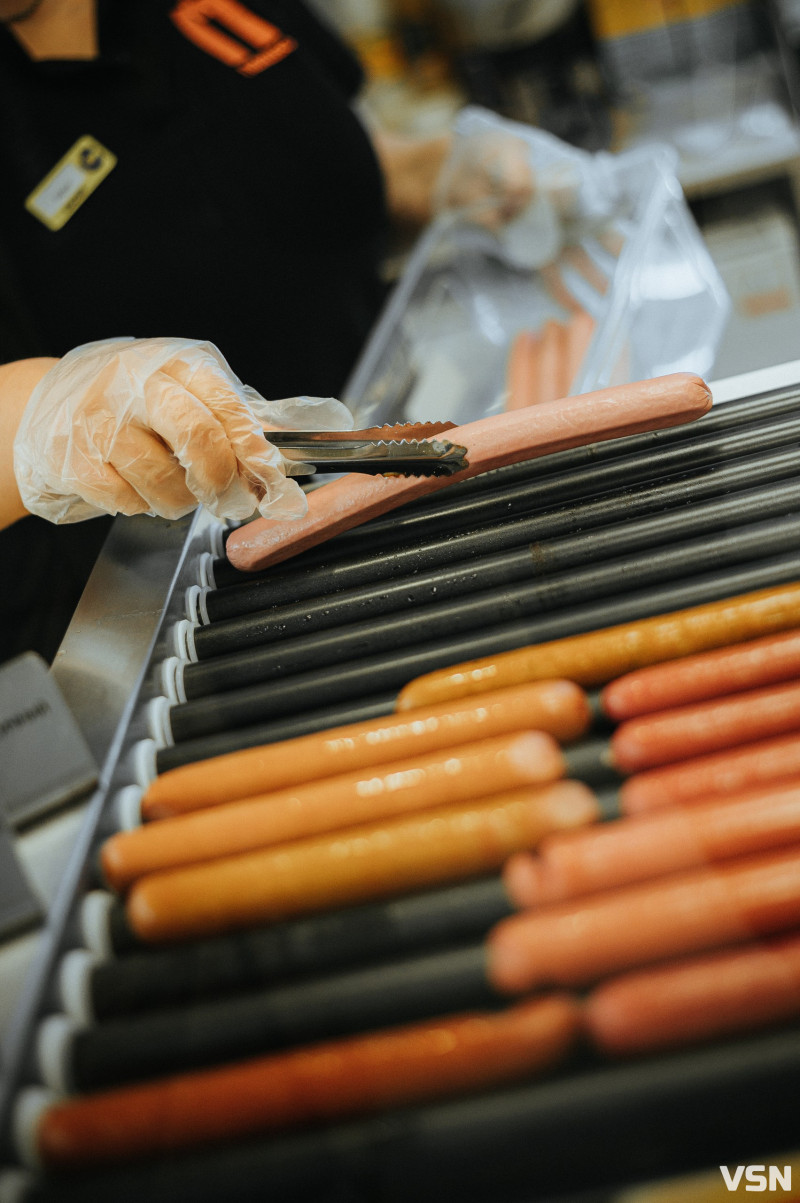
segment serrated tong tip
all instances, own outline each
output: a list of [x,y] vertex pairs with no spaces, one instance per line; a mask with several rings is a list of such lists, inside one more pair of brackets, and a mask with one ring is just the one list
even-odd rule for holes
[[287,464],[287,471],[289,475],[332,474],[346,471],[376,474],[417,476],[452,475],[467,467],[466,448],[432,436],[455,427],[454,423],[409,423],[345,432],[267,432],[266,437],[279,448]]

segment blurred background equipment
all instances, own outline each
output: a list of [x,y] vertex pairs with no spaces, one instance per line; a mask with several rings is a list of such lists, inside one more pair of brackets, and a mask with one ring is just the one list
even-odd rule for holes
[[[733,303],[712,371],[718,377],[788,361],[800,355],[800,233],[800,130],[798,126],[800,11],[798,0],[328,0],[316,2],[361,54],[369,78],[363,99],[367,113],[394,131],[434,133],[448,128],[464,105],[478,105],[507,119],[548,132],[570,146],[591,152],[668,149],[676,176]],[[389,269],[396,276],[410,251],[406,245]]]

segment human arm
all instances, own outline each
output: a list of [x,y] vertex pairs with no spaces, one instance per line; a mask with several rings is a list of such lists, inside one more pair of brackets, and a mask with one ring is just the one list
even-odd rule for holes
[[4,526],[30,512],[57,523],[78,521],[104,513],[154,513],[174,520],[202,503],[220,518],[247,519],[257,508],[264,516],[299,517],[305,512],[307,500],[295,482],[286,478],[282,456],[264,437],[263,429],[339,429],[351,427],[352,418],[344,406],[330,398],[293,398],[270,402],[240,382],[213,344],[185,339],[119,339],[86,344],[58,360],[21,361],[5,368],[2,492]]
[[13,466],[13,444],[22,415],[32,392],[48,370],[58,362],[55,358],[34,358],[15,361],[0,365],[0,529],[7,527],[27,514],[21,498]]
[[372,140],[384,177],[389,212],[394,221],[401,226],[423,226],[434,217],[434,198],[435,186],[451,148],[453,139],[450,133],[429,137],[400,134],[378,129],[372,129]]
[[426,224],[440,211],[450,209],[470,212],[479,221],[492,227],[501,225],[521,212],[534,199],[535,183],[525,142],[505,134],[482,133],[465,136],[450,131],[434,136],[409,135],[373,128],[370,133],[383,172],[390,215],[398,224],[420,226]]

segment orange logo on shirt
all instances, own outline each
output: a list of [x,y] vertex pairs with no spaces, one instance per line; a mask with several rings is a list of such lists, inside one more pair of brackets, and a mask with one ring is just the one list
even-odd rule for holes
[[170,14],[173,22],[182,33],[198,47],[245,76],[253,76],[278,62],[296,49],[297,43],[293,38],[285,35],[275,26],[252,12],[237,0],[181,0]]

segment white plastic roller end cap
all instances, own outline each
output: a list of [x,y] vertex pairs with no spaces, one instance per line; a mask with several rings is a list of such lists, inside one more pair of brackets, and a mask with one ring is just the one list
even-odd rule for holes
[[206,589],[210,588],[212,589],[216,588],[213,564],[215,558],[209,551],[201,554],[198,561],[198,579],[202,587]]
[[155,741],[151,739],[145,739],[137,742],[132,749],[132,768],[139,788],[144,792],[157,775],[157,766],[156,757],[157,749]]
[[0,1170],[0,1203],[24,1203],[34,1183],[31,1175],[27,1170],[19,1169]]
[[173,635],[175,651],[178,659],[183,662],[196,662],[198,658],[196,650],[194,632],[197,624],[185,618],[175,624]]
[[72,949],[64,955],[59,967],[58,978],[58,990],[61,1003],[68,1017],[78,1023],[86,1025],[94,1022],[95,1018],[91,998],[91,975],[96,966],[102,963],[99,957],[86,949]]
[[173,745],[173,740],[169,718],[171,703],[167,697],[162,696],[152,699],[147,706],[147,721],[151,735],[158,749]]
[[225,543],[225,535],[228,529],[227,524],[223,523],[219,523],[209,529],[209,546],[212,554],[217,557],[221,557],[224,555]]
[[162,663],[161,674],[161,686],[171,706],[187,701],[183,685],[183,673],[185,661],[176,657],[169,657]]
[[190,586],[186,589],[185,596],[184,610],[186,618],[190,623],[197,624],[199,621],[198,603],[202,590],[200,585],[195,584]]
[[129,831],[142,825],[141,810],[142,790],[136,785],[130,785],[120,790],[116,795],[114,801],[114,812],[118,826],[122,830]]
[[65,1014],[54,1014],[49,1016],[40,1024],[36,1041],[36,1056],[40,1074],[45,1084],[55,1091],[66,1095],[70,1089],[68,1068],[73,1039],[80,1027]]
[[113,950],[110,932],[110,915],[114,900],[108,891],[98,889],[89,891],[82,901],[79,920],[83,940],[86,947],[100,958],[109,958],[112,954]]
[[20,1092],[15,1102],[12,1119],[12,1131],[15,1150],[21,1163],[34,1170],[40,1169],[42,1164],[39,1156],[37,1142],[37,1132],[40,1120],[45,1111],[59,1100],[59,1095],[45,1087],[29,1087]]

